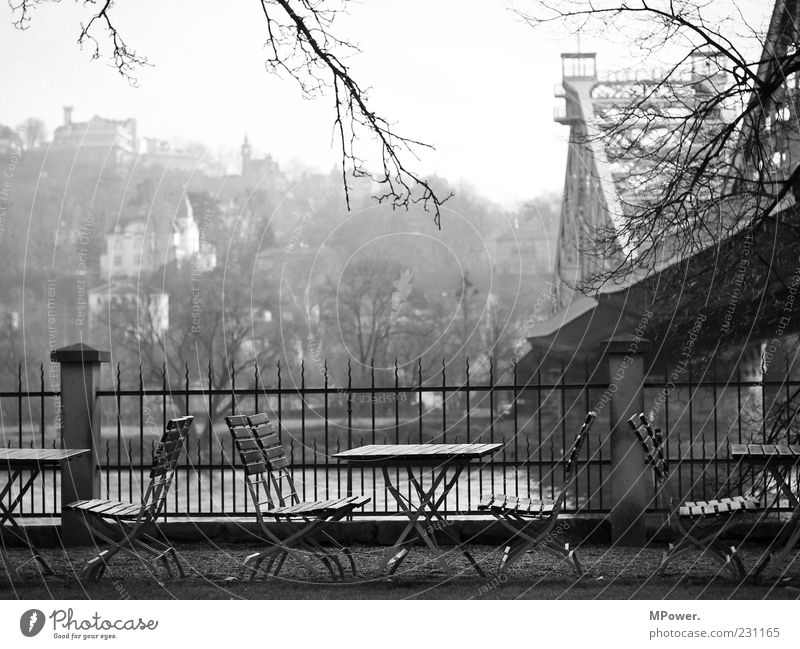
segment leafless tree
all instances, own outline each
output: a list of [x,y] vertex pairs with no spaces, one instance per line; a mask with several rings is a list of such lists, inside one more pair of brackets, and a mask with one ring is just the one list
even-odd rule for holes
[[400,295],[393,283],[401,281],[403,269],[396,263],[372,259],[362,259],[351,264],[340,274],[334,274],[326,278],[319,289],[321,321],[330,344],[343,347],[345,353],[354,363],[358,372],[366,377],[373,362],[379,367],[386,365],[390,346],[390,339],[395,334],[394,325],[408,295]]
[[[431,145],[403,135],[396,131],[390,120],[373,109],[366,90],[353,75],[345,59],[359,50],[356,44],[334,32],[334,20],[346,10],[350,0],[257,0],[263,17],[269,55],[267,65],[270,70],[284,74],[297,81],[304,96],[313,97],[331,93],[333,97],[334,125],[341,153],[341,168],[346,200],[349,208],[351,178],[367,177],[382,188],[376,195],[377,200],[399,208],[407,208],[413,204],[421,204],[434,215],[435,225],[440,226],[440,207],[449,196],[442,196],[407,163],[408,158],[415,158],[420,149],[431,149]],[[110,58],[119,73],[131,83],[136,84],[135,71],[149,64],[147,58],[133,49],[123,37],[114,16],[115,2],[111,0],[85,0],[87,17],[78,30],[78,45],[91,48],[93,59]],[[44,0],[9,0],[17,28],[26,29],[31,22],[33,9],[49,3]],[[372,171],[360,144],[366,136],[376,144],[380,170]]]
[[436,342],[445,326],[444,317],[437,305],[430,303],[421,286],[417,285],[411,269],[394,260],[367,257],[351,263],[340,273],[333,273],[322,281],[311,297],[316,302],[315,309],[319,311],[319,331],[313,333],[315,339],[319,339],[322,354],[334,360],[340,349],[351,363],[356,377],[368,382],[374,366],[377,384],[384,380],[393,380],[394,362],[398,361],[401,372],[405,372],[428,352],[442,351]]
[[744,15],[742,3],[699,0],[591,0],[543,1],[516,7],[519,15],[536,28],[557,23],[577,32],[590,33],[595,29],[621,37],[641,56],[636,67],[646,68],[651,61],[669,62],[657,75],[601,77],[592,91],[595,109],[582,136],[584,145],[597,144],[604,147],[613,175],[619,205],[608,207],[608,223],[598,225],[584,243],[583,252],[609,261],[586,288],[591,291],[604,282],[619,280],[633,273],[647,274],[664,261],[697,253],[749,228],[755,236],[768,223],[773,223],[790,199],[800,195],[800,134],[797,121],[800,62],[798,35],[800,4],[795,0],[778,0],[769,30],[758,31]]
[[23,145],[27,151],[42,145],[47,139],[47,129],[44,122],[40,118],[28,117],[23,123],[19,125],[17,129],[22,139]]
[[[207,412],[195,423],[201,439],[200,449],[206,451],[207,445],[201,441],[207,439],[206,420],[217,423],[231,411],[231,395],[224,392],[236,380],[238,385],[253,384],[255,372],[259,373],[261,383],[272,375],[278,362],[286,360],[277,325],[269,319],[270,308],[261,291],[256,291],[241,281],[241,276],[218,269],[201,275],[184,273],[183,280],[171,287],[169,299],[169,321],[166,327],[160,291],[142,290],[123,299],[101,316],[98,326],[109,332],[111,349],[120,365],[123,379],[140,369],[144,386],[165,384],[168,389],[182,389],[187,381],[193,387],[214,389],[203,402]],[[178,410],[183,408],[182,397],[175,397]]]

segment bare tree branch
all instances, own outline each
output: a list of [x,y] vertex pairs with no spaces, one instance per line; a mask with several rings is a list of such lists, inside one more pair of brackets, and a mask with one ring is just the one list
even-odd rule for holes
[[719,3],[702,0],[558,1],[541,0],[529,11],[515,10],[527,23],[535,27],[560,23],[575,31],[615,28],[629,40],[632,49],[641,53],[644,62],[661,56],[674,62],[666,69],[652,75],[599,76],[591,91],[591,106],[584,109],[585,130],[573,127],[574,143],[602,150],[611,168],[617,208],[609,207],[608,222],[596,225],[579,248],[585,256],[597,258],[597,272],[578,289],[593,292],[607,282],[618,282],[633,274],[646,274],[666,261],[690,255],[716,245],[739,231],[759,229],[798,187],[800,154],[798,83],[800,56],[798,52],[797,2],[780,5],[786,13],[780,33],[768,36],[750,25],[743,34],[733,19],[726,19]]
[[[417,159],[417,151],[434,148],[429,144],[398,134],[389,120],[372,109],[365,89],[356,80],[343,60],[347,55],[358,52],[358,47],[332,33],[333,19],[346,10],[347,0],[258,0],[266,23],[267,43],[270,53],[266,66],[273,72],[284,72],[297,81],[305,97],[333,94],[334,130],[341,154],[341,167],[346,203],[350,207],[350,178],[368,178],[379,187],[375,197],[379,202],[405,209],[418,203],[433,214],[436,226],[440,227],[441,206],[451,195],[441,196],[424,177],[409,166],[407,158]],[[92,59],[103,58],[101,40],[106,39],[111,48],[109,56],[118,72],[133,85],[137,85],[134,71],[149,64],[148,60],[131,48],[121,34],[112,16],[115,0],[75,0],[90,9],[88,20],[80,25],[78,44],[92,47]],[[24,30],[30,23],[32,10],[47,0],[8,0],[15,17],[14,26]],[[378,146],[374,156],[366,156],[360,152],[364,140],[372,140]],[[370,170],[370,163],[379,166],[377,171]]]

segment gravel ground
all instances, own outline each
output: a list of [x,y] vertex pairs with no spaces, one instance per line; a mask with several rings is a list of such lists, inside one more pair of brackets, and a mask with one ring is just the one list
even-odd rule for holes
[[[354,547],[359,575],[337,583],[320,570],[314,578],[303,565],[289,559],[278,579],[259,576],[256,580],[244,581],[239,576],[243,559],[262,546],[242,544],[205,544],[180,544],[175,547],[186,568],[186,579],[155,578],[139,560],[125,555],[116,555],[101,582],[83,585],[76,578],[81,565],[94,554],[90,548],[71,548],[68,555],[56,548],[42,551],[56,574],[43,579],[33,563],[20,569],[21,581],[11,584],[5,576],[0,577],[0,599],[129,599],[146,598],[207,599],[217,598],[292,599],[508,599],[513,598],[580,599],[593,598],[616,599],[725,599],[800,598],[800,552],[794,552],[775,573],[773,579],[741,582],[710,559],[696,554],[673,562],[664,577],[652,576],[661,553],[660,547],[643,549],[594,546],[580,547],[578,554],[588,574],[578,581],[567,565],[543,553],[528,554],[500,578],[492,574],[500,560],[498,550],[483,546],[471,546],[471,552],[490,576],[481,578],[460,554],[448,549],[447,555],[458,574],[448,579],[428,549],[415,545],[392,581],[376,578],[375,573],[385,547]],[[746,565],[751,567],[764,548],[754,546],[741,550]],[[9,548],[10,559],[19,563],[26,558],[25,550]]]

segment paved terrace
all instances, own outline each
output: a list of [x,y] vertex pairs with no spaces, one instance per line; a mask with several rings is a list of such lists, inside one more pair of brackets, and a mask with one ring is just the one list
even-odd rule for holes
[[[145,599],[152,598],[203,599],[216,598],[291,599],[511,599],[524,598],[573,599],[800,599],[800,551],[792,551],[770,579],[740,581],[708,558],[695,554],[675,560],[664,576],[654,576],[663,545],[659,542],[643,549],[616,547],[605,544],[590,544],[579,547],[579,556],[588,574],[578,580],[567,565],[539,552],[527,555],[502,576],[479,577],[458,552],[446,553],[457,573],[448,579],[429,552],[417,546],[391,581],[375,578],[375,567],[386,547],[375,545],[357,545],[353,549],[359,574],[337,583],[321,570],[315,578],[300,564],[288,561],[279,578],[260,577],[252,581],[241,580],[240,569],[246,555],[263,548],[263,544],[204,541],[175,545],[188,574],[185,579],[156,579],[141,562],[126,556],[117,556],[99,583],[81,584],[76,577],[84,562],[94,554],[90,547],[44,549],[44,553],[56,575],[43,578],[34,563],[21,568],[21,581],[12,584],[4,577],[0,577],[0,599]],[[473,555],[489,573],[498,565],[499,551],[495,546],[475,545]],[[748,567],[754,564],[765,547],[757,542],[745,546],[741,553]],[[13,561],[26,559],[24,549],[8,548]]]

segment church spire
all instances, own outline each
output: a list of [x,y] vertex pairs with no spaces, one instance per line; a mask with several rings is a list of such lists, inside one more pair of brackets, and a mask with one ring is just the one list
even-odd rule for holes
[[247,173],[251,159],[252,151],[248,139],[247,134],[245,133],[243,142],[241,147],[242,169],[242,175],[245,175]]

